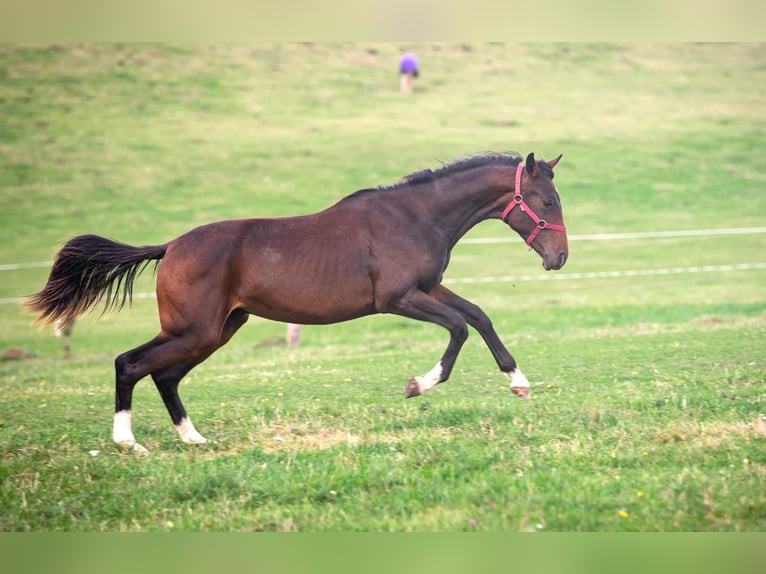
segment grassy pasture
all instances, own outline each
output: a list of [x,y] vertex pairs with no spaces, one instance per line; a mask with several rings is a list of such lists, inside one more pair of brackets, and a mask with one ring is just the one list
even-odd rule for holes
[[[0,270],[0,350],[21,349],[32,357],[0,360],[0,531],[159,531],[170,530],[367,531],[480,530],[541,531],[763,531],[766,527],[766,268],[720,270],[724,265],[765,263],[766,234],[604,240],[573,239],[565,269],[547,275],[523,243],[459,243],[447,274],[452,288],[482,306],[532,382],[533,401],[514,400],[479,337],[472,332],[449,382],[414,400],[402,399],[407,378],[431,368],[446,346],[447,334],[435,326],[384,315],[332,326],[305,327],[300,349],[269,342],[284,337],[284,326],[253,317],[231,342],[185,378],[180,390],[193,420],[210,444],[196,448],[179,443],[157,392],[148,380],[135,387],[134,431],[152,453],[145,458],[122,452],[111,444],[113,356],[150,338],[157,330],[155,302],[137,297],[131,309],[97,322],[96,313],[77,322],[70,359],[62,359],[62,341],[34,328],[14,300],[41,288],[48,273],[44,266]],[[149,45],[3,45],[0,52],[0,265],[43,262],[72,234],[97,233],[135,244],[160,243],[212,219],[310,213],[359,188],[392,182],[408,173],[485,150],[516,150],[549,158],[564,153],[556,175],[570,235],[755,227],[765,226],[766,47],[762,45],[463,44]],[[404,49],[417,51],[424,69],[411,96],[399,94],[396,60]],[[496,220],[474,228],[466,239],[511,237]],[[672,273],[588,277],[588,273],[677,269]],[[154,280],[148,272],[136,283],[136,292],[151,293]]]

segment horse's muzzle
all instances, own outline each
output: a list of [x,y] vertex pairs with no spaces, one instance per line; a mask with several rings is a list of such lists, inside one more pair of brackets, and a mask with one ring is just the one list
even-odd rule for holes
[[556,256],[549,256],[545,255],[542,262],[543,266],[546,271],[551,270],[557,270],[563,267],[567,260],[568,256],[567,252],[562,251]]

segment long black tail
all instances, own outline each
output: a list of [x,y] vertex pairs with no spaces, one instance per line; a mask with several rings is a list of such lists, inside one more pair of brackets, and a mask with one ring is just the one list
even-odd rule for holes
[[62,327],[70,323],[74,318],[88,310],[105,298],[104,312],[111,309],[120,309],[131,299],[134,279],[152,260],[161,260],[166,253],[167,245],[135,247],[94,235],[81,235],[73,238],[64,245],[56,256],[46,286],[38,293],[25,299],[25,305],[31,312],[38,313],[36,321],[46,324],[59,320]]

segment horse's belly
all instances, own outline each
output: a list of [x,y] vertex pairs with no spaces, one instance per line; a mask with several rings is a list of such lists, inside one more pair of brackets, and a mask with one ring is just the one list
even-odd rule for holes
[[375,312],[373,295],[370,281],[358,277],[354,279],[345,278],[338,274],[321,276],[316,274],[295,272],[291,274],[281,274],[279,280],[261,277],[246,287],[240,295],[240,307],[255,315],[278,321],[305,324],[329,324],[348,320],[367,315]]
[[313,299],[309,297],[295,298],[288,300],[277,297],[265,297],[242,301],[240,307],[252,314],[275,321],[300,324],[330,324],[349,320],[376,313],[372,301],[348,301],[338,302],[325,299]]

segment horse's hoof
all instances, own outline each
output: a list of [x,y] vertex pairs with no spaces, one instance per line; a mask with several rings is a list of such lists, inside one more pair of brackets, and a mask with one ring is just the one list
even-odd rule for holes
[[124,440],[120,441],[115,441],[115,444],[127,451],[132,451],[137,454],[147,454],[150,452],[144,446],[134,440]]
[[187,444],[196,445],[206,444],[208,441],[207,439],[198,433],[195,435],[191,435],[187,437],[183,438],[183,442]]
[[187,444],[193,444],[198,445],[207,443],[207,439],[198,432],[188,417],[184,417],[178,425],[176,425],[176,429],[182,441]]
[[421,394],[419,383],[416,377],[412,377],[409,381],[405,390],[405,398],[410,398],[422,395]]
[[525,400],[530,400],[530,387],[517,387],[511,386],[510,388],[513,394]]

